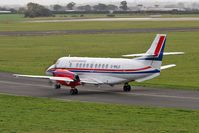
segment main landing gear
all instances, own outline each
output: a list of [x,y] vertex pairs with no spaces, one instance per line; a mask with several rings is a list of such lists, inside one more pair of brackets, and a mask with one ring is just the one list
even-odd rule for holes
[[70,91],[70,95],[77,95],[78,93],[78,89],[74,88],[71,88]]
[[132,91],[131,90],[131,86],[127,83],[125,83],[123,87],[123,91],[126,92]]

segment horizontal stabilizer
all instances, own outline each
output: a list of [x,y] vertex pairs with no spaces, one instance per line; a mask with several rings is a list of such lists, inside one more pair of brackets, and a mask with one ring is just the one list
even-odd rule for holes
[[175,64],[171,64],[169,65],[161,66],[161,70],[167,69],[173,67],[177,66]]
[[[141,54],[135,54],[121,55],[124,57],[134,57],[147,56],[154,56],[156,55],[152,55],[144,53],[139,53]],[[180,55],[184,54],[184,52],[164,52],[163,55]]]
[[180,55],[184,54],[184,52],[164,52],[163,55]]

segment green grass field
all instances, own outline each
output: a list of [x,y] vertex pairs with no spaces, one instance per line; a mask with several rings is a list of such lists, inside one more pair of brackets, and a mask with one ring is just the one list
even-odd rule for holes
[[[80,30],[101,29],[120,29],[139,28],[154,28],[183,27],[199,27],[199,25],[198,21],[164,21],[166,22],[160,21],[162,22],[154,21],[155,22],[147,21],[133,22],[129,21],[125,22],[126,21],[120,22],[74,22],[70,22],[62,23],[64,22],[50,23],[36,23],[22,22],[25,21],[37,20],[44,19],[48,19],[46,18],[33,18],[35,19],[28,18],[24,18],[23,15],[11,14],[0,14],[0,31],[32,31],[51,30]],[[61,17],[56,17],[54,18],[47,18],[50,19],[58,19]]]
[[126,132],[133,133],[131,132],[138,133],[199,133],[199,111],[193,111],[177,109],[171,109],[159,108],[132,106],[119,105],[103,104],[85,103],[79,102],[66,102],[62,101],[43,98],[20,97],[0,95],[0,106],[1,104],[0,113],[0,133],[28,133],[26,132],[34,133],[56,133],[71,132],[77,133],[81,132],[88,133],[100,133],[104,132],[115,133],[128,133]]
[[[147,33],[143,34],[105,34],[83,35],[70,35],[48,36],[35,36],[13,37],[0,37],[0,45],[1,49],[0,56],[0,71],[5,71],[18,73],[35,74],[44,74],[45,68],[52,64],[56,59],[62,56],[68,56],[69,54],[72,56],[100,57],[120,57],[124,54],[139,53],[145,52],[149,47],[153,39],[154,39],[155,33]],[[198,36],[199,32],[175,32],[173,33],[168,33],[168,38],[166,46],[166,51],[183,51],[187,54],[180,56],[169,56],[165,57],[163,63],[166,64],[176,63],[177,67],[171,69],[165,70],[161,73],[161,76],[155,79],[135,85],[148,85],[173,88],[180,88],[199,89],[198,78],[199,80],[199,72],[198,65],[199,61],[198,54],[198,47],[199,41]]]

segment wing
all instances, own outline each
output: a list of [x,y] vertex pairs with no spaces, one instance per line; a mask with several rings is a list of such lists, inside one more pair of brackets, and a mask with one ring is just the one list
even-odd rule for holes
[[[24,77],[33,78],[48,79],[54,81],[61,81],[72,82],[75,81],[67,77],[60,77],[46,76],[31,75],[26,75],[14,74],[15,77]],[[102,82],[100,82],[94,79],[81,77],[80,80],[81,83],[84,84],[102,84]]]
[[75,81],[67,77],[58,77],[48,76],[44,76],[30,75],[24,75],[14,74],[15,77],[23,77],[34,78],[47,79],[55,81],[63,81],[70,82]]
[[[138,57],[142,56],[146,56],[150,55],[145,53],[141,53],[139,54],[134,54],[122,55],[124,57]],[[184,54],[184,52],[164,52],[163,55],[179,55]]]

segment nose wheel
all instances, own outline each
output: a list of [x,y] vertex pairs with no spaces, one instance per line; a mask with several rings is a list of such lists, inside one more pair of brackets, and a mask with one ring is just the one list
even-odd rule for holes
[[123,91],[126,92],[132,91],[131,90],[131,86],[127,83],[125,83],[123,87]]
[[59,84],[55,84],[54,88],[56,89],[60,89],[61,87],[61,85]]
[[77,95],[78,93],[78,89],[74,88],[71,88],[70,91],[70,95]]

